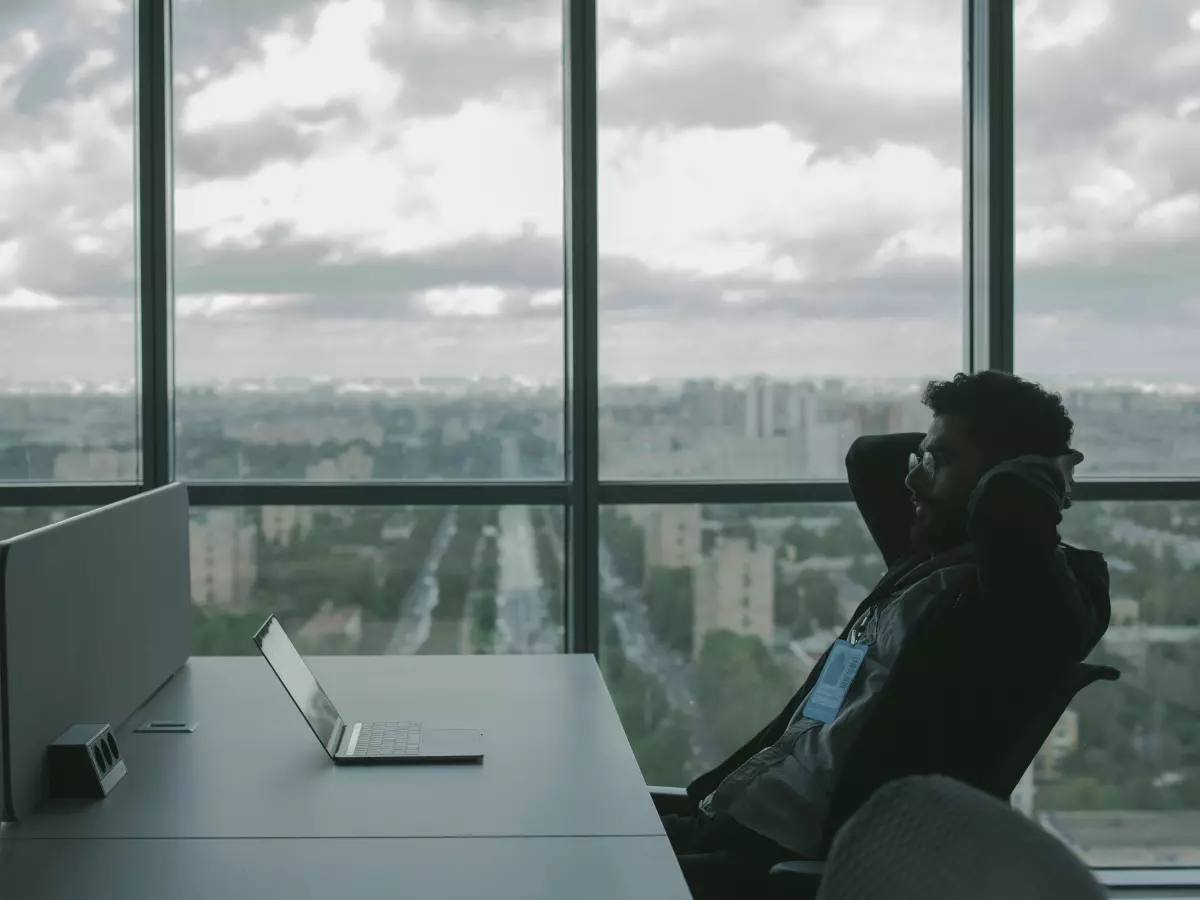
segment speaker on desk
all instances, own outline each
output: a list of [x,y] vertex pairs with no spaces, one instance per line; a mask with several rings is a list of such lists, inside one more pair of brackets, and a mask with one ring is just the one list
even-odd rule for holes
[[128,770],[108,724],[77,724],[68,729],[47,748],[47,766],[50,798],[94,798],[107,796]]

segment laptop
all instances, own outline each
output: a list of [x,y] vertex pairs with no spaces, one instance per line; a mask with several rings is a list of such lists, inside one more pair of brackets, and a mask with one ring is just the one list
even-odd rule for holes
[[348,723],[344,721],[275,617],[271,615],[254,636],[255,643],[329,756],[335,764],[401,764],[439,762],[479,763],[483,760],[482,733],[473,729],[424,729],[420,723],[403,721],[395,722]]

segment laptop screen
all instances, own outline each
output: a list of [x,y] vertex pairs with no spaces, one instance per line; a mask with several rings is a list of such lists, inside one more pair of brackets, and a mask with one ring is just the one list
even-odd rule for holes
[[254,637],[255,642],[331,758],[335,755],[344,726],[342,719],[275,617],[271,615]]

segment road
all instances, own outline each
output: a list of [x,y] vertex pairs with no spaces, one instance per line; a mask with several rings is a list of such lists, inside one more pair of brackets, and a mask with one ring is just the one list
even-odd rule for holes
[[[524,506],[505,506],[499,512],[496,653],[553,653],[562,651],[562,638],[548,618],[548,595],[543,586],[537,560],[536,534],[529,508]],[[522,477],[518,441],[512,437],[505,437],[501,445],[501,470],[503,478],[514,479]]]
[[432,613],[438,602],[438,587],[436,573],[440,562],[457,528],[457,507],[452,507],[446,513],[436,532],[419,574],[399,605],[399,611],[395,628],[385,651],[386,654],[399,655],[416,653],[428,637],[431,629]]
[[693,723],[693,756],[706,767],[715,765],[721,761],[721,755],[716,748],[695,698],[691,664],[676,652],[665,647],[659,642],[649,624],[648,613],[642,590],[626,584],[617,574],[608,545],[601,539],[599,551],[599,570],[602,594],[608,600],[626,659],[658,680],[671,707],[686,715]]
[[537,561],[535,531],[528,507],[507,506],[501,509],[499,516],[500,533],[498,538],[499,566],[497,597],[497,620],[496,653],[547,653],[562,652],[561,636],[548,618],[548,599],[542,583]]

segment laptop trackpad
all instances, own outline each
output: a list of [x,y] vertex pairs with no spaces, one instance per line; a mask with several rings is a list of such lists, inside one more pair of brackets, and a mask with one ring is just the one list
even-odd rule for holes
[[470,760],[480,760],[483,754],[482,737],[479,731],[472,729],[427,729],[422,732],[419,748],[419,756],[426,757],[459,758]]

